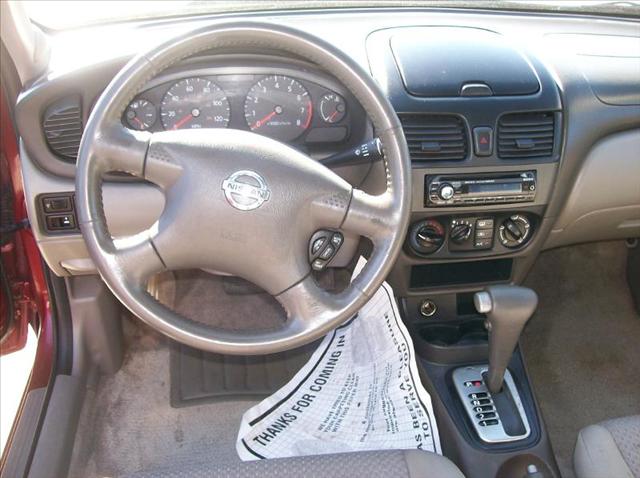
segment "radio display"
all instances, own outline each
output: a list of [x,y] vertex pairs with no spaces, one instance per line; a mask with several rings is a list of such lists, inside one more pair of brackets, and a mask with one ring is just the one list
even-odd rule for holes
[[506,192],[521,192],[521,183],[481,183],[479,184],[472,184],[468,185],[468,193],[483,193]]

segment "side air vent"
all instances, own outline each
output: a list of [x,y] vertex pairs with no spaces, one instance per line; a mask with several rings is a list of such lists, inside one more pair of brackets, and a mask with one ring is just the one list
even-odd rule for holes
[[400,118],[408,145],[412,161],[456,161],[465,159],[468,151],[468,142],[464,122],[456,116],[446,115],[401,114]]
[[499,120],[498,129],[498,157],[505,159],[519,159],[550,156],[553,154],[554,140],[554,113],[524,113],[522,114],[510,114],[502,116]]
[[43,116],[43,129],[47,143],[50,148],[55,154],[68,161],[75,161],[76,159],[83,131],[82,122],[81,105],[79,96],[69,96],[57,101],[48,107]]

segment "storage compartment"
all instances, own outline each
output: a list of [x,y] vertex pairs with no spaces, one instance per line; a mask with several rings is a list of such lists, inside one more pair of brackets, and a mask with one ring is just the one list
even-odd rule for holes
[[418,355],[431,362],[452,364],[453,363],[470,363],[482,361],[486,361],[488,357],[488,334],[484,326],[484,318],[476,317],[472,319],[447,323],[432,323],[416,324],[415,329],[416,338],[415,345]]
[[441,346],[445,347],[455,345],[473,345],[481,343],[486,343],[488,339],[488,334],[484,326],[482,319],[478,320],[469,321],[458,324],[432,324],[422,327],[419,332],[421,338],[432,345]]
[[529,95],[538,92],[540,88],[537,76],[526,57],[520,52],[512,47],[509,39],[491,31],[474,28],[458,27],[413,27],[403,29],[391,37],[391,49],[405,88],[411,95],[423,97],[493,96]]
[[469,284],[478,283],[502,282],[510,280],[513,262],[512,258],[491,260],[437,264],[417,265],[412,266],[410,278],[410,288],[415,289],[437,286]]
[[572,187],[571,192],[545,244],[546,249],[577,243],[638,237],[640,232],[640,162],[637,155],[640,149],[640,128],[605,136],[589,152]]

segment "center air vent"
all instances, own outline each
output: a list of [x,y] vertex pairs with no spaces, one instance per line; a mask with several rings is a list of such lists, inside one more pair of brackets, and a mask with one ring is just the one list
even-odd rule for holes
[[47,143],[53,152],[65,160],[76,161],[81,138],[83,133],[80,97],[76,96],[70,96],[57,101],[48,107],[43,116],[43,128]]
[[463,121],[456,116],[446,115],[401,114],[400,117],[412,161],[456,161],[465,159],[468,151],[467,137]]
[[519,159],[551,156],[553,152],[554,140],[554,113],[524,113],[522,114],[509,114],[501,117],[498,126],[498,154],[501,159]]

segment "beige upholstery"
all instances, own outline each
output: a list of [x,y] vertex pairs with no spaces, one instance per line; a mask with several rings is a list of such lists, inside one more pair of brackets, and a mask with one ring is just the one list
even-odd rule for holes
[[306,456],[293,458],[262,460],[216,466],[194,464],[185,466],[175,466],[168,469],[156,469],[138,472],[126,478],[203,478],[207,477],[228,478],[238,478],[258,476],[264,478],[307,477],[319,478],[323,477],[330,478],[341,476],[353,478],[465,478],[454,464],[445,457],[432,453],[415,450],[398,450],[394,451],[377,451]]
[[576,476],[580,478],[600,478],[604,477],[627,478],[640,478],[640,415],[609,420],[595,425],[588,426],[579,432],[574,454],[574,465]]

